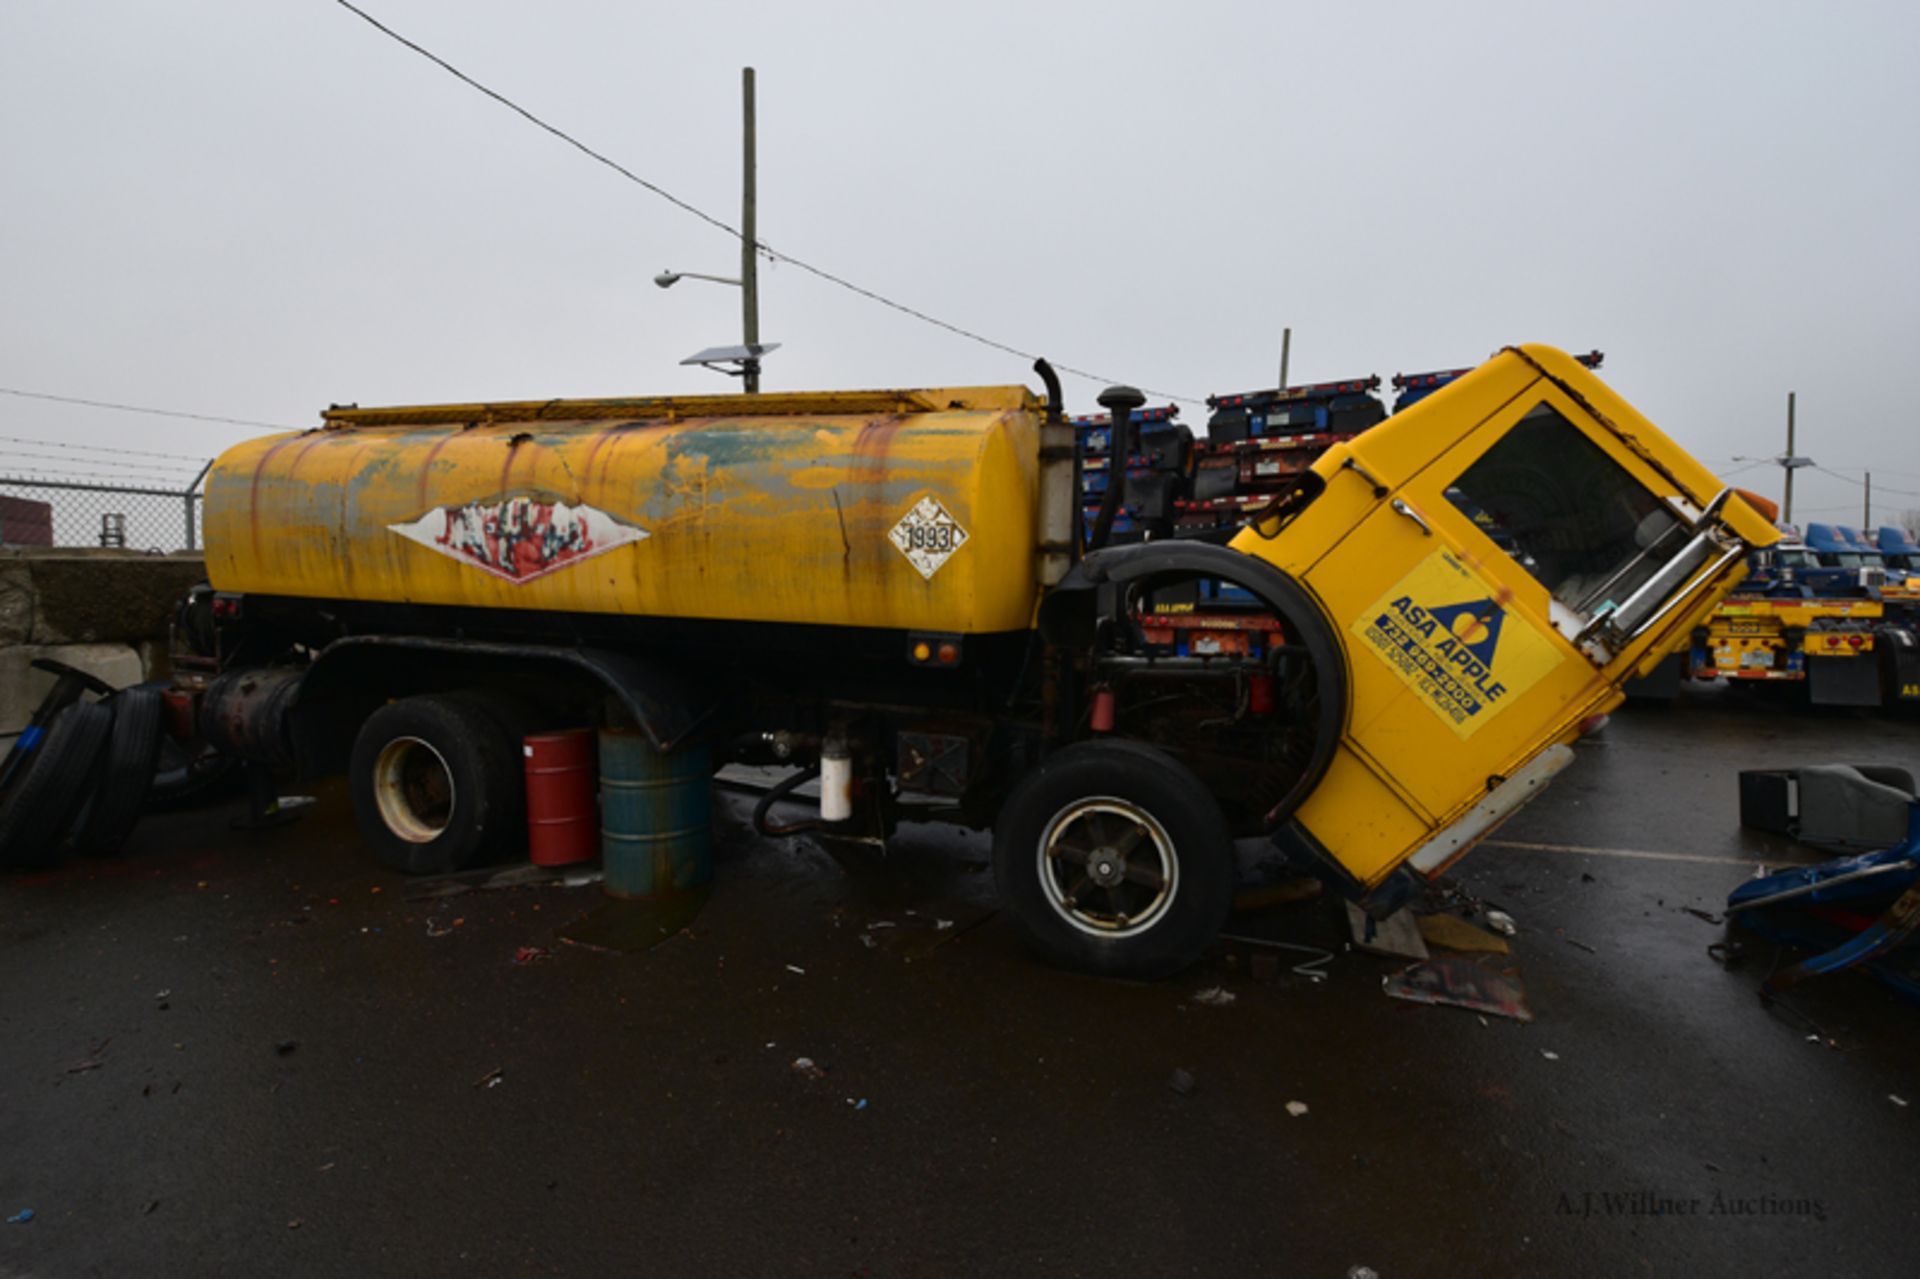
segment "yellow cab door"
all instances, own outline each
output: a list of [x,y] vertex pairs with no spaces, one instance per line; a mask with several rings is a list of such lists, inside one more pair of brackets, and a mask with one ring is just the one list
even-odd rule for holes
[[[1627,665],[1641,654],[1630,643],[1681,585],[1722,548],[1695,533],[1703,514],[1662,467],[1602,424],[1554,378],[1542,377],[1512,354],[1322,460],[1330,529],[1344,516],[1350,530],[1308,564],[1293,564],[1343,634],[1351,694],[1341,757],[1297,815],[1300,825],[1356,878],[1371,885],[1552,744],[1572,736],[1584,718],[1612,708]],[[1689,470],[1713,480],[1675,448]]]

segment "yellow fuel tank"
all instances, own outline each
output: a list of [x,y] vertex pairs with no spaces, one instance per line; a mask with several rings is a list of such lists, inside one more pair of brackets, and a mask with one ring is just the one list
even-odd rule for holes
[[1037,602],[1039,403],[1022,387],[479,404],[326,412],[322,429],[252,440],[222,454],[208,477],[204,522],[208,577],[219,591],[400,603],[983,633],[1028,628]]

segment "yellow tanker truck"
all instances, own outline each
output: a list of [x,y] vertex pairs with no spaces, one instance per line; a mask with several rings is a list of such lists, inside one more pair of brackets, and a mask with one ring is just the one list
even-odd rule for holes
[[[225,750],[294,760],[306,773],[349,770],[363,838],[392,867],[442,872],[506,852],[526,836],[516,801],[520,730],[571,725],[635,729],[659,754],[823,768],[820,823],[870,833],[931,808],[991,832],[1003,902],[1043,957],[1094,973],[1156,977],[1194,960],[1223,923],[1234,888],[1233,838],[1265,835],[1377,914],[1390,911],[1532,795],[1573,758],[1570,744],[1621,702],[1620,686],[1679,646],[1741,579],[1746,551],[1776,536],[1762,500],[1730,490],[1584,368],[1554,348],[1512,347],[1409,410],[1326,454],[1223,543],[1178,538],[1104,547],[1106,519],[1080,527],[1074,443],[1050,369],[1045,400],[1017,387],[331,409],[317,429],[246,442],[220,457],[206,486],[205,541],[213,620],[201,723]],[[1240,642],[1183,655],[1151,642],[1153,594],[1196,578],[1241,586],[1265,612]],[[1123,442],[1140,393],[1117,387],[1102,396]]]

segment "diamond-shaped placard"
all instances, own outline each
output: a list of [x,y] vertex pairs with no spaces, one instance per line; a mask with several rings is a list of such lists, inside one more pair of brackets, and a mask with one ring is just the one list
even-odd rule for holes
[[969,534],[936,497],[927,496],[920,499],[896,524],[889,533],[890,540],[926,579],[930,580],[945,562],[968,540]]

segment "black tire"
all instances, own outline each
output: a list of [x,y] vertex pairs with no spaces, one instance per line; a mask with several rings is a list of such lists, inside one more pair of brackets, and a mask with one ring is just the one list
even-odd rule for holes
[[97,780],[97,768],[109,737],[113,714],[101,703],[77,703],[60,712],[49,725],[46,734],[0,812],[0,865],[39,870],[56,864],[64,851],[64,838]]
[[478,704],[457,694],[409,697],[386,705],[369,717],[356,738],[349,766],[353,803],[364,841],[385,866],[405,874],[446,873],[498,858],[522,846],[525,836],[524,780],[518,740]]
[[71,842],[74,850],[84,856],[108,856],[120,850],[144,810],[156,772],[164,730],[162,694],[156,688],[137,686],[122,690],[103,703],[112,710],[113,722],[98,782],[76,818]]
[[1166,977],[1196,961],[1218,933],[1232,904],[1235,867],[1230,829],[1217,803],[1192,771],[1159,749],[1131,740],[1106,740],[1076,744],[1049,757],[1009,795],[994,829],[994,868],[1001,899],[1032,948],[1047,961],[1093,975],[1150,980]]
[[244,775],[240,760],[204,744],[184,744],[170,736],[163,736],[156,765],[156,772],[149,787],[147,805],[149,812],[183,809],[217,798],[237,788]]

